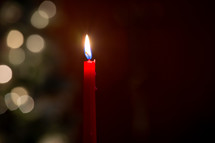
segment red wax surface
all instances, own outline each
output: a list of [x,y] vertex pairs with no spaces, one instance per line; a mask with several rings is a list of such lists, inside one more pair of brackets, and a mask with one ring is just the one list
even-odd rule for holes
[[83,106],[83,143],[96,143],[96,108],[95,91],[96,87],[95,86],[95,61],[91,61],[89,60],[84,62],[84,87]]

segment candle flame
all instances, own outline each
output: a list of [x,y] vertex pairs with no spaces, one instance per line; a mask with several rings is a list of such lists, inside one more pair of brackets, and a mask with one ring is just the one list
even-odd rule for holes
[[87,34],[86,33],[85,42],[85,48],[84,49],[85,55],[88,60],[92,58],[92,52],[91,51],[89,38]]

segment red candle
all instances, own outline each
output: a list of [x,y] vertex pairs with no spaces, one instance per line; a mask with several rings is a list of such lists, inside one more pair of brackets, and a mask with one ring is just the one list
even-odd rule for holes
[[90,44],[88,35],[86,35],[85,42],[85,56],[87,57],[88,61],[85,61],[84,64],[84,87],[83,106],[83,143],[96,143],[96,108],[95,91],[96,87],[95,86],[95,60],[93,61],[89,60],[92,58],[92,53],[90,48]]

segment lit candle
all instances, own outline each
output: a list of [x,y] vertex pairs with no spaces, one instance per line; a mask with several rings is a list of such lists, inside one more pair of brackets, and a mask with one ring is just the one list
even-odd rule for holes
[[95,86],[95,60],[91,62],[92,54],[90,46],[90,43],[88,35],[86,35],[85,40],[85,50],[84,50],[86,58],[88,59],[88,61],[84,61],[84,87],[83,106],[83,143],[96,143],[96,108],[95,91],[96,87]]

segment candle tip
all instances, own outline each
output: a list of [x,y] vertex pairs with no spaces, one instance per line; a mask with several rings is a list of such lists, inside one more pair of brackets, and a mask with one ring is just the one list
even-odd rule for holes
[[92,58],[92,54],[90,46],[89,36],[86,34],[85,39],[85,46],[84,50],[86,58],[89,60]]

